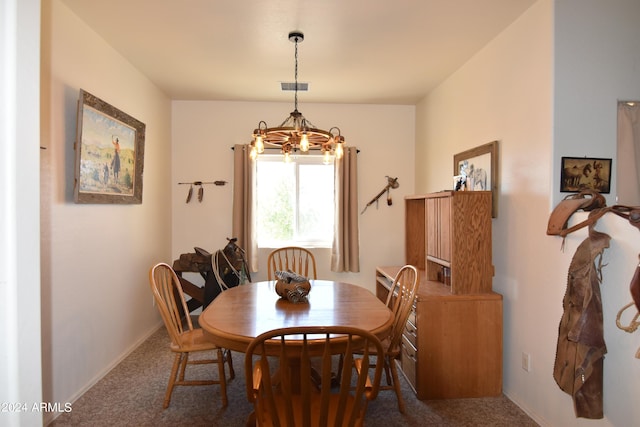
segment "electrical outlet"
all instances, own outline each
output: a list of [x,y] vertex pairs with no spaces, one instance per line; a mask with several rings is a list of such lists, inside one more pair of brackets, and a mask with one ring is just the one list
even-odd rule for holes
[[530,372],[531,370],[531,358],[529,354],[525,352],[522,352],[522,362],[521,360],[522,365],[522,369],[526,371],[526,372]]

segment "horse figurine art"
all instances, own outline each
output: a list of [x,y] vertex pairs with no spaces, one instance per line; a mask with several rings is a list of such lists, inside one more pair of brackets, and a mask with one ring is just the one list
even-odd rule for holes
[[569,190],[580,190],[582,178],[588,178],[592,171],[592,167],[591,163],[587,163],[581,169],[577,166],[569,167],[565,168],[562,172],[562,178],[564,186]]

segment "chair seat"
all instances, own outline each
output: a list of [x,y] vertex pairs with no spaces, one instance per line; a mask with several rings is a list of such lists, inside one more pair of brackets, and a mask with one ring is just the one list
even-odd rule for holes
[[187,352],[200,351],[213,350],[217,349],[217,346],[205,338],[203,329],[194,329],[185,331],[179,336],[180,344],[179,346],[172,343],[170,347],[173,352]]
[[[286,420],[285,408],[290,405],[294,408],[295,426],[303,426],[302,418],[303,414],[302,407],[301,396],[294,396],[290,399],[286,399],[281,395],[275,394],[274,398],[279,414],[279,419],[282,421]],[[335,418],[340,395],[335,394],[330,396],[328,416],[329,421],[328,426],[335,426],[332,422]],[[320,418],[320,400],[318,394],[318,399],[312,399],[311,406],[311,426],[318,426]],[[261,414],[255,414],[257,420],[261,416],[261,421],[256,425],[267,426],[272,426],[273,424],[268,411],[265,411]],[[355,401],[352,396],[348,396],[346,402],[348,414],[353,406]],[[362,425],[362,419],[355,425]],[[338,426],[342,426],[341,422]]]

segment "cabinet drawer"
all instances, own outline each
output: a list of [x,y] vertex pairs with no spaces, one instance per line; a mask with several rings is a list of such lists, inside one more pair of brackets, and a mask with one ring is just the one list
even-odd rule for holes
[[403,334],[404,338],[406,338],[412,344],[415,349],[418,349],[417,340],[417,329],[415,325],[410,321],[408,321],[405,326],[405,328]]
[[401,346],[402,350],[401,357],[401,364],[402,370],[405,376],[415,390],[417,387],[416,379],[417,357],[417,351],[407,339],[403,335],[403,340]]

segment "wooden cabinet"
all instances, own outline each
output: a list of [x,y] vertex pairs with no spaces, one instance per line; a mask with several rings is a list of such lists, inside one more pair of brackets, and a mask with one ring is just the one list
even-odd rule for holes
[[[502,296],[492,291],[491,192],[442,192],[405,198],[405,241],[406,263],[414,265],[420,270],[420,282],[415,302],[404,331],[401,356],[399,362],[402,371],[420,399],[433,399],[496,396],[502,394]],[[376,294],[381,300],[385,300],[394,277],[401,266],[376,268]]]
[[[448,287],[442,283],[428,280],[422,275],[415,303],[403,334],[402,353],[399,361],[401,369],[419,399],[440,399],[497,396],[502,394],[502,295],[493,292],[481,294],[453,295]],[[394,277],[400,267],[377,267],[376,274],[377,281],[376,294],[381,300],[385,300]]]
[[406,262],[424,270],[428,279],[445,283],[445,277],[451,277],[446,281],[451,287],[451,293],[457,294],[483,293],[492,291],[492,280],[494,271],[492,263],[491,202],[491,191],[477,191],[459,192],[447,191],[418,196],[410,196],[405,199],[405,238]]

